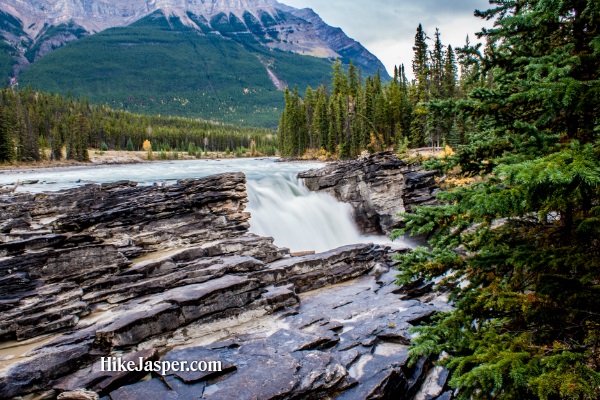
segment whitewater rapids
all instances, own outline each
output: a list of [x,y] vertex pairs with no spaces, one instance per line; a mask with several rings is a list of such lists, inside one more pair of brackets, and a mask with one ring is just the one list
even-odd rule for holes
[[220,161],[214,160],[180,161],[134,165],[125,165],[36,170],[19,173],[0,173],[0,184],[10,184],[19,180],[30,184],[20,186],[18,190],[35,192],[54,191],[72,188],[91,183],[103,183],[127,180],[138,182],[143,185],[162,183],[170,184],[179,179],[198,178],[225,172],[244,172],[247,177],[247,189],[249,201],[246,208],[251,214],[251,232],[264,236],[273,237],[277,246],[289,248],[292,252],[311,251],[322,252],[346,245],[371,242],[380,243],[389,243],[386,237],[369,237],[361,235],[353,220],[351,206],[338,201],[329,194],[310,192],[296,176],[307,169],[323,167],[323,163],[295,163],[277,162],[273,159],[229,159]]

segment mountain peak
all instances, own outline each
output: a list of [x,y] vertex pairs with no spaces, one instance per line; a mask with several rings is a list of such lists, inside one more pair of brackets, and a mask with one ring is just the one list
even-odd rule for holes
[[128,25],[137,20],[158,10],[180,14],[188,12],[210,17],[221,12],[238,14],[259,9],[273,10],[281,4],[274,0],[27,0],[7,0],[0,3],[0,9],[18,18],[22,21],[26,31],[34,36],[42,30],[45,24],[56,25],[73,21],[90,32],[97,32],[108,28]]
[[284,99],[279,91],[286,87],[315,87],[327,83],[333,59],[339,58],[346,66],[352,59],[365,75],[374,75],[379,68],[386,77],[385,69],[379,60],[359,43],[345,35],[341,29],[329,26],[313,10],[293,8],[273,0],[0,0],[0,41],[0,74],[0,79],[13,85],[21,83],[43,91],[66,93],[136,112],[200,117],[226,122],[272,127],[276,126]]

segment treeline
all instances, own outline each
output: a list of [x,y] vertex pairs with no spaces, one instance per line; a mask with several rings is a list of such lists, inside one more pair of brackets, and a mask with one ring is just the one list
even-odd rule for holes
[[477,127],[469,114],[455,107],[455,100],[466,98],[466,94],[477,87],[487,87],[493,83],[492,72],[482,69],[479,47],[471,47],[468,36],[465,47],[455,50],[450,46],[443,46],[439,29],[435,32],[433,48],[429,49],[426,33],[420,24],[415,37],[413,69],[415,79],[408,81],[404,65],[395,68],[393,81],[384,83],[379,75],[362,79],[361,72],[352,63],[346,72],[339,61],[334,64],[332,84],[330,88],[323,85],[315,89],[308,87],[302,97],[297,89],[285,91],[285,109],[280,119],[279,130],[279,148],[283,156],[300,156],[311,150],[321,150],[344,158],[357,156],[362,150],[379,151],[401,143],[412,147],[437,146],[446,143],[454,146],[464,143],[469,134],[476,131]]
[[0,92],[0,162],[54,160],[65,159],[83,161],[88,160],[88,149],[93,148],[105,150],[142,150],[144,142],[149,141],[154,151],[193,151],[197,156],[204,152],[232,152],[242,156],[248,151],[255,155],[275,155],[277,140],[274,132],[266,129],[246,128],[187,118],[140,115],[114,110],[102,105],[92,105],[86,100],[79,100],[41,93],[28,89],[17,91],[3,88]]

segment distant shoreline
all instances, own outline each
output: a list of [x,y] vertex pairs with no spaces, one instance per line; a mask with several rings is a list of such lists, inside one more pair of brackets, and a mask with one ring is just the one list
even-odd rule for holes
[[[156,151],[154,160],[145,159],[147,152],[107,151],[102,154],[98,154],[99,152],[90,151],[90,162],[82,162],[70,160],[52,161],[45,161],[25,163],[19,163],[0,165],[0,175],[24,173],[35,172],[40,170],[55,171],[61,171],[101,167],[127,165],[180,161],[199,161],[241,159],[245,158],[227,157],[210,157],[216,154],[210,152],[206,158],[199,158],[187,156],[183,156],[178,159],[159,159]],[[250,158],[279,158],[277,157],[247,157]]]
[[145,160],[141,161],[132,161],[112,162],[102,163],[88,162],[90,163],[82,162],[52,162],[26,163],[10,165],[0,165],[0,175],[35,172],[40,170],[57,171],[61,171],[82,169],[109,166],[143,164],[161,161],[171,161],[169,160],[162,160],[150,161]]

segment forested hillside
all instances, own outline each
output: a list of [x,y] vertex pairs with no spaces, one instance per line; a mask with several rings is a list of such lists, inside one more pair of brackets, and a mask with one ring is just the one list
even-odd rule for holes
[[87,101],[40,93],[29,89],[18,91],[6,89],[0,91],[0,162],[13,161],[37,161],[48,158],[58,160],[64,158],[86,162],[88,155],[87,148],[105,149],[142,150],[144,142],[148,141],[154,151],[188,151],[193,153],[197,150],[224,152],[251,149],[258,154],[274,155],[276,151],[276,139],[272,131],[264,129],[244,128],[231,125],[218,124],[196,119],[142,115],[113,110],[108,107],[92,105]]
[[22,72],[19,79],[22,87],[29,86],[41,91],[88,98],[91,102],[137,113],[193,117],[248,126],[276,128],[278,116],[284,105],[280,89],[271,81],[267,68],[284,85],[299,86],[318,85],[328,78],[332,60],[269,49],[258,42],[250,32],[237,32],[241,27],[233,26],[228,19],[211,22],[225,33],[218,32],[201,20],[196,23],[206,30],[201,32],[183,24],[178,17],[167,17],[159,11],[127,27],[112,28],[69,44],[41,58]]
[[301,156],[308,150],[322,150],[344,158],[357,156],[362,150],[379,151],[402,142],[413,147],[430,146],[440,146],[443,142],[455,146],[465,142],[465,138],[478,129],[471,116],[455,106],[455,101],[466,98],[468,93],[474,88],[485,88],[493,83],[493,71],[484,69],[481,60],[482,55],[479,48],[471,48],[468,37],[464,48],[456,49],[443,45],[440,32],[436,29],[432,49],[427,42],[427,35],[419,24],[415,38],[413,72],[416,79],[412,81],[407,80],[404,66],[397,67],[391,83],[384,83],[378,75],[366,78],[363,82],[357,69],[353,65],[345,71],[338,62],[334,67],[332,88],[322,85],[315,89],[309,87],[302,97],[297,90],[285,92],[286,107],[279,124],[281,152],[287,156]]
[[[406,214],[407,232],[427,236],[431,245],[401,257],[399,283],[407,283],[419,278],[438,279],[439,287],[450,290],[454,311],[438,315],[418,329],[411,355],[413,360],[446,352],[449,356],[440,362],[452,371],[451,383],[460,399],[600,399],[600,2],[592,0],[526,0],[520,1],[496,0],[492,9],[477,14],[497,21],[494,28],[482,33],[488,44],[483,54],[478,48],[466,47],[459,54],[473,58],[478,83],[468,91],[456,86],[457,96],[442,95],[437,101],[435,63],[424,64],[418,57],[414,64],[418,81],[408,88],[409,98],[427,101],[413,107],[409,136],[415,145],[425,138],[445,138],[462,144],[451,157],[430,162],[429,166],[449,174],[444,193],[439,194],[440,206],[418,208],[416,214]],[[394,140],[406,134],[403,130]]]

